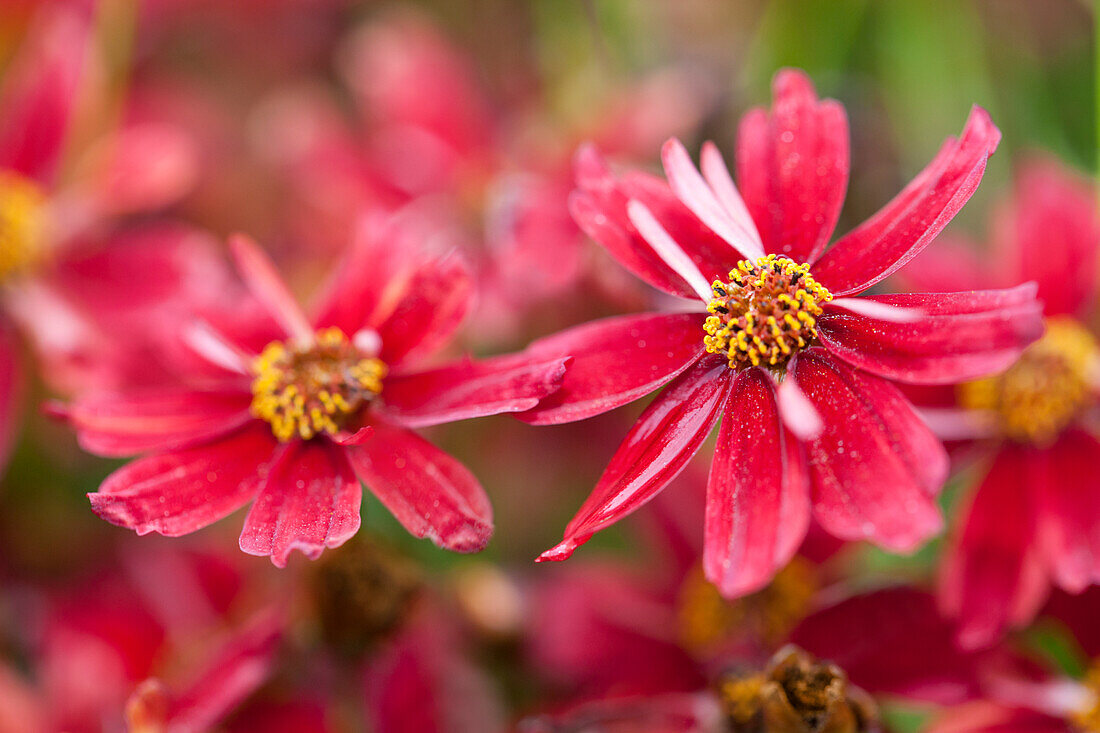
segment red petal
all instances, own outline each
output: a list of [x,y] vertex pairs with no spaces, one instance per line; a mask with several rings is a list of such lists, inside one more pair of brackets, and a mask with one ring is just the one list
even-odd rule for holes
[[421,357],[428,356],[448,341],[460,325],[471,303],[472,291],[472,280],[467,264],[454,254],[440,258],[425,259],[419,263],[402,283],[394,284],[383,294],[382,301],[368,326],[377,330],[382,340],[381,358],[392,367],[407,360],[412,356]]
[[150,456],[130,463],[108,476],[97,493],[89,494],[93,510],[102,518],[114,524],[132,529],[142,535],[153,532],[168,536],[180,536],[209,525],[243,506],[258,491],[265,467],[272,459],[276,444],[266,425],[256,425],[237,434],[213,443],[181,451]]
[[262,556],[269,555],[276,567],[285,567],[291,552],[296,548],[312,560],[318,558],[325,547],[337,547],[354,535],[360,527],[361,486],[344,454],[345,449],[323,439],[311,441],[294,441],[284,446],[268,472],[262,488],[247,516],[240,538],[240,547],[246,553]]
[[1029,623],[1047,596],[1048,584],[1035,541],[1035,509],[1030,488],[1034,467],[1023,449],[1006,446],[1000,450],[969,504],[960,516],[960,529],[955,535],[941,568],[940,601],[945,613],[959,620],[958,642],[964,647],[975,648],[992,645],[1011,627]]
[[998,256],[1004,260],[1008,283],[1035,279],[1039,284],[1039,293],[1048,315],[1079,314],[1096,292],[1098,249],[1100,245],[1100,222],[1096,187],[1053,160],[1033,160],[1026,164],[1018,175],[1010,209],[999,212],[994,221],[994,236]]
[[243,234],[238,234],[230,237],[229,244],[238,272],[249,291],[288,335],[295,339],[308,342],[313,339],[313,329],[298,303],[287,287],[271,260],[255,241]]
[[817,409],[825,424],[821,436],[807,444],[814,489],[814,515],[827,531],[845,540],[866,539],[893,551],[910,552],[942,529],[942,518],[934,499],[947,475],[948,459],[942,446],[915,414],[910,404],[894,386],[877,377],[848,368],[817,348],[802,353],[795,361],[793,371],[800,387]]
[[536,408],[518,416],[521,420],[534,424],[556,424],[588,418],[632,401],[655,390],[689,367],[704,353],[702,342],[702,315],[649,313],[606,318],[569,329],[534,342],[525,352],[533,359],[574,358],[567,368],[559,390],[540,402]]
[[1001,135],[984,110],[974,107],[960,140],[948,139],[933,161],[910,182],[896,197],[862,225],[843,237],[814,265],[814,277],[838,297],[861,292],[890,275],[923,250],[965,204],[980,182],[989,156],[995,151]]
[[382,402],[373,409],[388,419],[408,427],[421,427],[489,415],[530,410],[542,399],[557,389],[566,370],[567,358],[536,360],[526,354],[516,354],[475,361],[468,360],[423,372],[395,375],[386,379]]
[[423,538],[428,537],[438,546],[458,552],[474,552],[483,549],[492,535],[492,509],[484,490],[469,470],[455,459],[410,431],[376,423],[375,434],[366,445],[348,449],[347,453],[357,475],[412,535]]
[[20,349],[15,332],[9,325],[0,323],[0,476],[6,467],[19,428],[23,402],[24,374],[20,356]]
[[914,383],[941,384],[971,380],[1002,371],[1015,362],[1026,346],[1043,334],[1042,304],[1034,299],[1036,290],[1033,283],[1012,289],[946,294],[902,294],[866,297],[867,301],[923,310],[925,315],[912,322],[888,322],[826,305],[825,314],[818,319],[819,337],[827,348],[850,364],[891,379]]
[[1050,449],[1033,453],[1033,459],[1036,463],[1034,476],[1039,515],[1039,541],[1054,579],[1059,586],[1072,593],[1080,593],[1088,585],[1100,582],[1100,473],[1095,469],[1100,463],[1100,441],[1084,431],[1074,429],[1064,433]]
[[228,641],[203,669],[191,685],[174,698],[170,706],[168,729],[177,732],[211,730],[238,705],[265,683],[275,669],[276,655],[282,635],[282,624],[274,616],[262,616],[251,623],[250,627]]
[[126,394],[104,394],[78,399],[68,406],[65,413],[75,428],[81,446],[87,451],[106,456],[125,456],[147,452],[178,449],[228,433],[253,419],[249,413],[250,395],[241,389],[227,388],[215,391],[171,390],[150,390]]
[[977,656],[959,650],[954,643],[953,627],[940,617],[933,595],[910,588],[898,587],[884,589],[848,598],[816,612],[802,621],[790,636],[790,641],[818,657],[828,659],[844,669],[853,683],[875,694],[883,693],[943,704],[956,704],[975,697],[981,689]]
[[89,14],[53,4],[38,16],[28,34],[26,44],[5,74],[3,87],[0,91],[0,109],[5,110],[0,120],[0,169],[11,169],[44,182],[53,177],[69,128],[87,58],[90,22]]
[[[926,249],[893,276],[891,283],[901,285],[897,289],[911,292],[930,293],[960,292],[980,288],[995,287],[1001,284],[1000,267],[993,273],[993,263],[989,262],[989,257],[978,244],[951,231],[946,231],[936,238],[935,246]],[[1014,283],[1031,280],[1030,276],[1006,281]]]
[[718,437],[718,443],[707,489],[704,553],[704,568],[708,579],[729,599],[761,589],[793,556],[805,536],[810,520],[809,479],[803,448],[782,424],[771,379],[759,369],[750,369],[740,373],[734,382]]
[[845,195],[849,171],[849,146],[847,117],[843,107],[833,100],[819,101],[809,78],[801,71],[788,69],[778,72],[773,83],[773,107],[770,115],[759,107],[742,118],[737,141],[737,168],[740,190],[757,226],[766,251],[786,255],[799,262],[813,262],[820,256],[834,230]]
[[717,359],[706,359],[681,375],[654,399],[635,423],[616,452],[592,493],[567,527],[562,543],[540,556],[539,560],[565,560],[594,533],[613,524],[645,504],[679,474],[707,437],[717,421],[727,397],[733,373],[724,362]]
[[578,151],[575,167],[578,188],[570,197],[570,209],[578,225],[632,273],[651,285],[670,294],[693,299],[697,298],[694,290],[664,262],[640,235],[627,214],[627,204],[632,198],[641,201],[708,279],[725,275],[740,257],[736,250],[705,226],[679,201],[665,182],[652,176],[634,173],[615,180],[595,147],[585,146]]

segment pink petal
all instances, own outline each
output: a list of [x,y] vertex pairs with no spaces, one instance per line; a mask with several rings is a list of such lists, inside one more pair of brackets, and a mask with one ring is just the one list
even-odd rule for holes
[[229,713],[265,683],[276,670],[276,656],[283,633],[282,622],[272,615],[257,617],[245,630],[229,640],[204,667],[189,686],[175,696],[169,707],[168,730],[174,733],[197,733],[214,729]]
[[983,109],[974,107],[960,140],[948,139],[931,163],[913,179],[907,187],[870,219],[842,238],[814,265],[814,277],[838,297],[861,292],[895,272],[923,250],[958,212],[976,189],[983,175],[988,157],[994,152],[1000,139],[1000,133]]
[[1025,347],[1043,334],[1042,304],[1034,299],[1036,290],[1033,283],[1011,289],[947,294],[898,294],[860,298],[878,304],[920,309],[925,313],[920,320],[904,323],[883,321],[874,317],[836,309],[827,304],[823,315],[818,320],[819,338],[831,352],[853,365],[888,378],[908,382],[931,384],[955,383],[978,378],[1004,370],[1015,362]]
[[257,424],[220,441],[180,451],[155,455],[133,461],[108,476],[97,493],[88,495],[95,513],[111,523],[132,529],[142,535],[154,532],[168,536],[180,536],[205,527],[233,512],[255,496],[277,445],[267,426]]
[[466,360],[423,372],[399,374],[386,378],[382,401],[374,409],[389,421],[409,427],[420,427],[508,412],[520,412],[534,408],[545,397],[557,389],[566,371],[567,358],[536,360],[526,354],[515,354],[474,361]]
[[570,209],[578,225],[601,245],[627,269],[647,283],[670,294],[695,299],[696,291],[668,266],[638,232],[627,213],[627,203],[632,199],[638,200],[649,210],[660,225],[689,257],[705,278],[724,277],[740,257],[728,244],[706,226],[679,201],[665,182],[652,176],[634,173],[615,179],[597,150],[589,144],[578,151],[575,162],[577,187],[570,198]]
[[814,439],[822,432],[824,425],[821,418],[816,409],[801,390],[794,379],[784,379],[776,385],[776,396],[781,418],[787,428],[801,441],[806,441]]
[[325,547],[338,547],[354,535],[360,527],[361,484],[354,474],[342,448],[324,439],[309,441],[293,441],[282,447],[266,475],[262,488],[246,518],[240,539],[241,550],[249,554],[270,557],[276,567],[285,567],[291,551],[297,549],[311,559],[318,558]]
[[364,446],[348,449],[347,454],[357,475],[412,535],[422,538],[427,537],[442,548],[459,552],[475,552],[484,548],[492,535],[492,509],[484,490],[469,470],[455,459],[410,431],[378,423],[373,438]]
[[1072,593],[1081,593],[1088,585],[1100,583],[1100,473],[1095,469],[1100,463],[1100,444],[1095,437],[1079,429],[1070,429],[1048,450],[1034,452],[1035,472],[1033,476],[1038,505],[1039,541],[1054,580],[1059,586]]
[[807,444],[814,489],[815,517],[828,532],[842,539],[867,539],[891,551],[911,552],[942,529],[942,518],[934,499],[946,478],[949,463],[942,446],[925,426],[896,387],[872,375],[853,370],[833,360],[821,349],[815,348],[798,355],[792,368],[796,379],[825,422],[821,436]]
[[849,148],[847,119],[843,107],[833,100],[819,101],[808,77],[801,71],[786,69],[777,74],[773,83],[773,106],[770,115],[760,108],[750,111],[741,121],[737,144],[737,170],[741,192],[767,251],[788,256],[799,262],[813,262],[824,249],[835,227],[846,190],[849,168]]
[[679,140],[673,138],[667,141],[662,149],[662,159],[667,178],[677,196],[701,221],[738,251],[741,257],[756,260],[764,254],[752,222],[736,218],[744,207],[726,168],[719,156],[716,168],[714,156],[710,155],[710,172],[715,175],[725,198],[735,210],[729,211],[705,178],[695,167],[687,151]]
[[541,401],[536,408],[518,415],[519,419],[532,424],[555,424],[574,421],[597,415],[632,401],[653,391],[692,365],[704,352],[702,341],[702,316],[695,314],[666,314],[651,313],[607,318],[578,326],[534,342],[525,352],[534,360],[572,357],[558,391]]
[[382,343],[381,358],[392,367],[414,358],[420,358],[430,355],[449,341],[460,325],[470,306],[472,297],[472,276],[466,263],[456,253],[444,257],[423,259],[415,265],[401,287],[392,288],[384,294],[379,307],[365,326],[376,330],[381,337]]
[[707,304],[713,295],[709,282],[686,254],[664,229],[645,205],[636,200],[629,200],[627,207],[628,217],[643,238],[666,264],[692,287],[697,296]]
[[744,201],[736,187],[731,174],[718,148],[713,142],[707,141],[702,144],[700,159],[702,175],[728,213],[756,246],[755,252],[764,252],[760,236]]
[[703,564],[707,579],[727,598],[735,598],[760,589],[791,559],[805,536],[810,520],[809,479],[803,447],[783,426],[771,378],[760,369],[749,369],[740,373],[734,382],[719,432],[716,453],[711,468],[707,491]]
[[[895,289],[910,292],[957,292],[981,288],[996,287],[1001,281],[1001,267],[992,267],[989,255],[976,243],[949,230],[937,236],[934,247],[927,248],[894,275],[891,282],[901,285]],[[1033,278],[1027,277],[1004,282],[1018,283]]]
[[705,358],[680,376],[654,399],[633,426],[611,460],[592,493],[567,527],[562,543],[541,555],[539,560],[565,560],[596,532],[613,524],[645,504],[679,474],[697,451],[718,420],[734,374],[723,361]]
[[1053,159],[1034,159],[1026,163],[1019,172],[1010,205],[997,213],[994,223],[994,236],[997,247],[996,254],[1005,264],[1007,282],[1038,280],[1040,298],[1044,302],[1047,315],[1078,314],[1089,305],[1096,292],[1098,256],[1100,245],[1100,216],[1095,185],[1081,177]]
[[252,420],[249,410],[251,395],[243,389],[229,387],[217,390],[162,389],[138,391],[131,394],[100,394],[78,399],[65,408],[64,413],[75,429],[81,446],[87,451],[106,456],[125,456],[146,452],[178,449],[225,434]]
[[276,270],[272,262],[255,241],[244,235],[238,234],[230,238],[229,243],[238,271],[252,295],[261,303],[276,322],[294,339],[306,343],[313,340],[313,329],[304,313]]
[[981,659],[976,655],[959,650],[954,643],[954,628],[939,615],[933,595],[913,588],[893,587],[853,596],[822,609],[805,618],[790,635],[790,641],[818,657],[828,659],[844,669],[853,683],[874,694],[889,694],[941,704],[956,704],[978,696],[981,690]]
[[0,120],[0,169],[10,169],[47,183],[53,176],[61,155],[89,55],[87,51],[91,21],[90,13],[58,5],[51,5],[35,18],[26,38],[26,43],[6,71],[0,95],[0,109],[5,110]]
[[93,180],[83,183],[92,189],[88,192],[97,199],[100,210],[110,214],[127,214],[153,211],[173,204],[192,190],[199,178],[201,152],[196,141],[188,131],[172,124],[148,122],[127,125],[100,143],[103,149],[92,151],[103,159],[93,161],[102,167]]
[[998,452],[988,472],[960,516],[960,524],[949,546],[941,571],[939,595],[942,610],[959,621],[958,642],[966,649],[993,645],[1008,629],[1029,623],[1046,598],[1048,586],[1035,538],[1035,508],[1029,486],[1034,475],[1034,465],[1022,449],[1006,446]]

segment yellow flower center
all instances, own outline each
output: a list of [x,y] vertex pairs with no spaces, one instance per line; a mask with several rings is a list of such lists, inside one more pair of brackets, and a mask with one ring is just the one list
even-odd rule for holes
[[1100,660],[1096,660],[1090,667],[1085,676],[1081,681],[1084,686],[1091,694],[1091,703],[1086,707],[1068,716],[1068,720],[1075,728],[1088,733],[1100,733]]
[[1003,434],[1012,440],[1038,445],[1049,445],[1092,401],[1094,374],[1100,352],[1095,339],[1081,324],[1071,318],[1062,317],[1048,320],[1046,333],[1040,340],[1028,348],[1014,365],[1001,375],[960,385],[958,389],[960,403],[966,408],[987,411],[995,414]]
[[363,355],[339,328],[330,328],[318,332],[313,342],[299,346],[277,341],[269,343],[253,363],[253,371],[251,413],[270,423],[274,434],[280,441],[286,442],[297,436],[306,440],[322,432],[334,435],[346,420],[382,391],[382,381],[388,369],[380,359]]
[[796,351],[809,345],[817,337],[816,318],[822,314],[821,304],[830,301],[833,296],[809,274],[809,265],[796,263],[788,258],[770,254],[753,262],[743,259],[729,274],[729,282],[715,281],[712,285],[713,297],[708,305],[709,316],[704,323],[705,336],[703,340],[707,352],[727,356],[730,369],[742,369],[754,366],[783,368]]
[[45,213],[46,196],[38,184],[22,175],[9,171],[0,171],[0,279],[6,278],[12,274],[24,270],[38,259],[44,248],[46,218]]

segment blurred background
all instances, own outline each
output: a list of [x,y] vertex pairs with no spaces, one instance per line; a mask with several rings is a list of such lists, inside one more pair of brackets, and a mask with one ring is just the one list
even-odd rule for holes
[[[642,308],[654,298],[572,228],[566,209],[572,153],[582,141],[594,140],[618,163],[657,171],[660,143],[675,134],[693,151],[710,138],[732,159],[737,121],[749,108],[770,103],[770,79],[784,65],[806,69],[822,96],[841,100],[851,120],[852,174],[838,232],[863,220],[901,188],[963,124],[972,103],[987,108],[1005,137],[978,192],[949,229],[984,242],[990,216],[1023,155],[1040,150],[1089,175],[1097,166],[1095,10],[1086,0],[736,0],[500,0],[373,2],[338,0],[8,0],[0,5],[0,78],[10,77],[54,6],[69,5],[90,24],[87,60],[73,89],[74,109],[57,177],[77,188],[104,155],[137,129],[149,150],[134,157],[153,193],[122,192],[129,202],[95,232],[101,242],[171,223],[204,233],[219,258],[225,235],[244,230],[263,243],[305,301],[333,266],[364,211],[421,206],[477,264],[481,300],[453,353],[495,354],[594,316]],[[624,646],[597,650],[582,627],[592,594],[631,609],[625,577],[683,601],[679,566],[669,558],[668,516],[689,515],[683,526],[699,528],[705,467],[668,489],[669,501],[601,534],[563,566],[534,565],[587,495],[640,405],[576,425],[536,429],[502,416],[435,429],[430,437],[473,469],[494,502],[497,532],[487,550],[473,557],[450,554],[410,537],[377,501],[365,495],[361,538],[313,563],[296,554],[285,572],[237,550],[239,515],[186,538],[136,537],[93,516],[85,496],[118,464],[83,454],[68,429],[45,414],[43,401],[73,393],[42,358],[36,336],[23,345],[23,389],[12,457],[0,486],[0,731],[158,731],[158,692],[133,693],[150,677],[186,690],[226,638],[235,639],[273,604],[286,612],[276,664],[209,725],[223,730],[504,730],[520,719],[612,690],[615,667],[661,666],[667,686],[691,689],[697,675]],[[861,545],[809,552],[817,569],[856,587],[882,577],[930,583],[939,546],[935,543],[912,558],[894,558]],[[381,689],[393,709],[402,697],[451,709],[446,726],[415,728],[379,699]],[[927,712],[900,705],[890,719],[900,729],[919,729]],[[543,236],[570,243],[549,253]],[[601,669],[589,682],[576,670]]]

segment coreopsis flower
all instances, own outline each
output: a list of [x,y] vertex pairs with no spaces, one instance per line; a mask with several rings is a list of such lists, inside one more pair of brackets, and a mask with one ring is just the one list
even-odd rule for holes
[[1009,628],[1029,623],[1053,584],[1075,593],[1100,580],[1100,478],[1094,468],[1100,458],[1097,424],[1100,387],[1100,347],[1089,317],[1095,306],[1100,248],[1100,220],[1094,188],[1053,161],[1033,160],[1021,168],[1012,199],[997,209],[992,222],[994,268],[975,260],[976,248],[952,248],[918,260],[908,277],[931,290],[943,288],[945,276],[973,287],[993,286],[1023,277],[1035,278],[1045,307],[1047,333],[1000,376],[964,384],[945,394],[928,396],[927,418],[945,438],[965,439],[979,461],[979,480],[961,516],[943,567],[941,593],[945,609],[961,621],[961,642],[970,645],[991,645]]
[[626,267],[654,287],[688,301],[687,312],[635,314],[596,321],[536,342],[528,351],[533,357],[574,356],[559,391],[520,418],[537,425],[569,422],[604,412],[667,385],[630,430],[587,502],[566,528],[564,539],[539,560],[564,560],[593,534],[646,503],[683,468],[720,420],[721,425],[708,488],[704,564],[706,577],[730,597],[761,588],[794,555],[813,517],[826,531],[845,540],[865,539],[892,551],[910,552],[943,527],[935,498],[949,470],[945,451],[892,381],[947,384],[1002,371],[1043,330],[1034,286],[950,294],[901,294],[855,297],[896,271],[925,248],[973,193],[1001,136],[983,109],[974,108],[960,139],[949,139],[932,162],[880,212],[827,248],[844,196],[848,172],[847,122],[839,103],[819,100],[804,74],[787,69],[776,76],[774,108],[753,110],[742,120],[737,148],[740,191],[713,144],[703,146],[701,175],[678,140],[669,140],[662,153],[669,184],[638,172],[615,178],[592,147],[580,150],[571,207],[579,224]]
[[63,408],[85,450],[107,456],[146,455],[111,474],[90,498],[94,511],[106,520],[139,532],[178,536],[206,526],[254,500],[239,540],[243,552],[268,556],[281,568],[294,548],[313,558],[353,537],[360,525],[361,480],[411,533],[451,550],[473,552],[487,544],[492,529],[491,506],[480,484],[463,465],[409,429],[531,408],[556,388],[566,363],[561,358],[531,359],[522,353],[419,369],[416,364],[437,351],[457,329],[471,296],[468,272],[457,256],[425,256],[411,229],[395,219],[361,239],[339,271],[311,321],[298,306],[264,253],[249,239],[239,236],[230,241],[241,278],[278,328],[224,329],[208,322],[192,332],[194,349],[222,370],[219,378],[200,373],[203,384],[181,384],[147,392],[90,394]]

